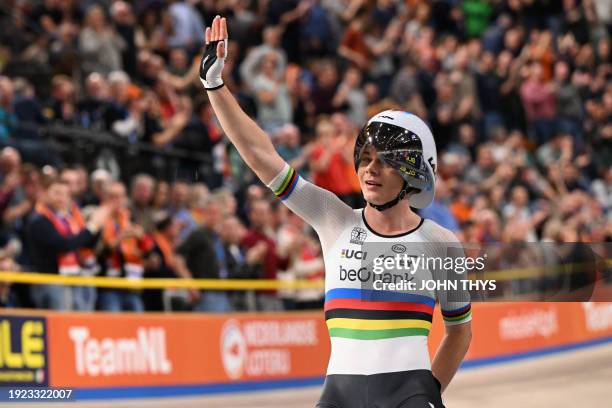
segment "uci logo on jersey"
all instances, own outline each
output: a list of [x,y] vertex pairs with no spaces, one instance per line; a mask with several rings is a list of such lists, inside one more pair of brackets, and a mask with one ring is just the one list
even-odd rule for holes
[[346,259],[350,259],[365,260],[367,256],[367,252],[351,250],[347,249],[342,249],[341,256],[341,258]]

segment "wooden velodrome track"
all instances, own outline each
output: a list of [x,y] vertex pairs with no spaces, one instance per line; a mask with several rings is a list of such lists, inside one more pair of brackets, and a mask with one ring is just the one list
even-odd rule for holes
[[[473,408],[477,407],[490,408],[572,408],[579,407],[600,408],[612,406],[612,342],[607,344],[520,361],[464,370],[459,372],[444,395],[446,408]],[[52,407],[81,408],[100,408],[104,407],[121,408],[303,408],[313,408],[320,390],[319,386],[296,389],[203,397],[168,398],[133,400],[111,400],[96,402],[77,402],[47,405]],[[44,404],[8,404],[2,406],[23,407],[40,407]]]

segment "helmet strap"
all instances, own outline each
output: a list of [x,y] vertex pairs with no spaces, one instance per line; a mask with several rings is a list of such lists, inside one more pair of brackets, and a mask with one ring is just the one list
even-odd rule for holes
[[396,197],[392,200],[384,204],[379,205],[368,202],[368,205],[381,212],[396,205],[405,198],[408,192],[413,189],[408,186],[405,180],[402,188]]

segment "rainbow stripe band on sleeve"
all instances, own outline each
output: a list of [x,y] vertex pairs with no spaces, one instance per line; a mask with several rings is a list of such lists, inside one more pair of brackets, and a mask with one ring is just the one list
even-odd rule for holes
[[442,310],[442,314],[444,321],[451,322],[457,322],[462,321],[468,319],[471,315],[471,303],[470,303],[458,309],[448,311]]
[[293,191],[298,182],[299,176],[295,170],[291,167],[289,167],[289,170],[285,176],[282,183],[280,187],[274,191],[274,194],[283,201],[287,199]]

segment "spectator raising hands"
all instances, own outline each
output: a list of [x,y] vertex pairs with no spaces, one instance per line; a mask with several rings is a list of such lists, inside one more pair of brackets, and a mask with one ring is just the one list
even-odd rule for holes
[[[609,9],[600,1],[530,2],[454,2],[335,0],[164,1],[140,8],[139,2],[111,1],[107,9],[92,1],[8,2],[5,14],[0,12],[2,52],[0,72],[0,192],[0,248],[8,242],[21,242],[22,250],[8,256],[19,269],[55,273],[72,269],[58,259],[64,252],[99,258],[108,225],[123,225],[128,250],[134,239],[143,245],[142,261],[147,271],[164,276],[178,276],[186,270],[172,257],[174,249],[202,226],[208,195],[224,187],[223,214],[217,222],[234,226],[244,233],[230,237],[218,230],[214,258],[222,255],[219,242],[225,247],[228,270],[248,270],[251,275],[274,277],[277,271],[298,270],[305,259],[283,259],[274,250],[284,218],[271,206],[268,212],[280,218],[250,226],[251,212],[273,203],[260,182],[268,183],[287,161],[303,178],[331,191],[354,209],[363,205],[353,162],[353,143],[366,118],[387,109],[410,111],[431,125],[438,149],[438,193],[432,206],[420,215],[438,220],[466,240],[477,242],[568,240],[601,242],[610,239],[612,104]],[[74,307],[73,301],[62,303],[52,289],[32,290],[15,285],[0,294],[1,301],[24,306]],[[120,181],[130,186],[130,200],[119,214],[105,215],[107,186]],[[258,307],[254,297],[235,298],[228,293],[229,308]],[[216,14],[227,14],[234,41],[228,43]],[[236,139],[235,134],[253,134],[262,143],[256,147]],[[163,309],[164,297],[158,293],[144,304]],[[169,214],[165,232],[156,229],[160,212]],[[198,306],[206,296],[193,292],[190,307]],[[67,186],[72,205],[59,204]],[[95,295],[78,293],[90,308]],[[72,271],[96,270],[77,262]],[[305,237],[298,246],[316,252]],[[203,29],[218,23],[216,37]],[[276,308],[275,299],[258,304]],[[103,266],[115,255],[103,253]],[[565,235],[557,232],[559,224],[569,230]],[[238,118],[221,112],[241,112]],[[190,199],[177,201],[177,192]],[[227,98],[228,87],[236,100]]]

